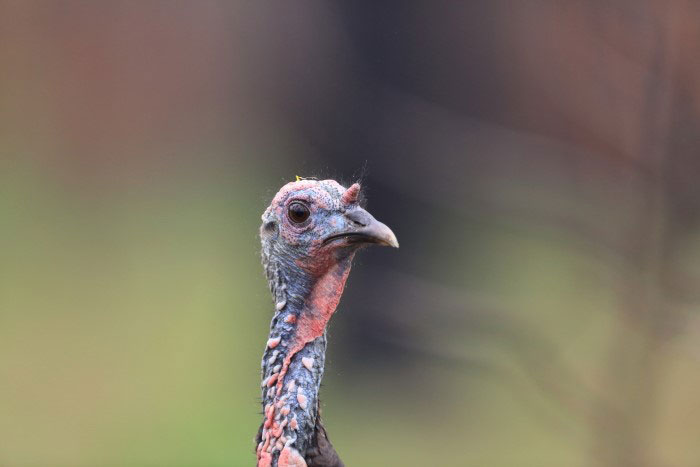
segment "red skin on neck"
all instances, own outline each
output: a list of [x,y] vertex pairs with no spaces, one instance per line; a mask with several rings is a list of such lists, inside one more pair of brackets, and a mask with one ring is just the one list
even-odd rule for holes
[[289,350],[283,362],[277,382],[277,396],[281,394],[284,378],[292,358],[297,353],[308,343],[323,335],[330,318],[335,311],[342,295],[350,270],[349,261],[345,264],[334,263],[323,276],[318,279],[308,299],[305,307],[297,319],[296,332],[290,344]]
[[[323,335],[327,324],[330,318],[335,311],[342,295],[350,270],[351,257],[345,262],[332,262],[326,273],[319,278],[313,288],[304,308],[297,319],[296,332],[289,345],[289,350],[283,361],[276,383],[278,397],[280,396],[283,386],[284,378],[289,367],[291,360],[306,344]],[[279,467],[288,467],[301,466],[305,464],[299,453],[286,448],[282,452],[278,462]],[[270,441],[269,436],[263,446],[258,449],[258,467],[271,467],[273,458],[266,450]],[[274,419],[277,407],[270,403],[265,411],[266,417],[265,428],[275,428]],[[330,256],[326,256],[325,260],[330,260]]]

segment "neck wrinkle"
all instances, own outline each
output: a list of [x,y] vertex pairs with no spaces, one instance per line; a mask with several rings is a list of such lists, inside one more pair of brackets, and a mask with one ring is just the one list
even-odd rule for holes
[[292,458],[296,455],[303,456],[307,449],[315,443],[315,430],[319,404],[318,393],[324,370],[326,343],[326,327],[340,300],[350,270],[352,255],[334,264],[321,276],[312,279],[300,268],[293,270],[268,263],[265,266],[272,294],[276,302],[276,311],[271,323],[270,335],[262,360],[262,387],[264,419],[258,438],[258,466],[274,466],[279,458]]

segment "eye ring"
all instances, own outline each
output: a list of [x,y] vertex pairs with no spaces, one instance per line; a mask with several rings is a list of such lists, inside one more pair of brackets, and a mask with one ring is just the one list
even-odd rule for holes
[[301,224],[305,222],[310,216],[310,211],[308,207],[304,204],[297,201],[290,204],[287,209],[287,216],[292,223],[297,224]]

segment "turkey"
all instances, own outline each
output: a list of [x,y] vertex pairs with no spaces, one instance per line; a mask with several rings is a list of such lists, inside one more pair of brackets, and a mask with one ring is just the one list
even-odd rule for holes
[[263,420],[256,437],[257,467],[314,467],[343,466],[325,431],[320,419],[319,387],[323,376],[326,345],[326,327],[339,302],[356,252],[365,245],[376,244],[398,248],[398,241],[390,229],[357,204],[361,185],[356,183],[346,189],[334,180],[314,180],[302,179],[287,184],[280,189],[263,215],[260,231],[262,247],[262,261],[275,304],[275,311],[262,361],[262,398]]

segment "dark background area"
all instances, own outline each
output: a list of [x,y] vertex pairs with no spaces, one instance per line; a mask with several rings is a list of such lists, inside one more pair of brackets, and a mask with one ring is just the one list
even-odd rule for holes
[[700,463],[700,224],[700,3],[692,1],[207,2],[0,1],[0,465],[252,465],[259,414],[259,365],[273,308],[259,262],[259,217],[279,187],[299,176],[362,182],[370,211],[398,234],[400,250],[374,249],[359,254],[344,297],[331,323],[329,353],[323,391],[324,416],[332,441],[347,465],[598,466],[691,466]]

